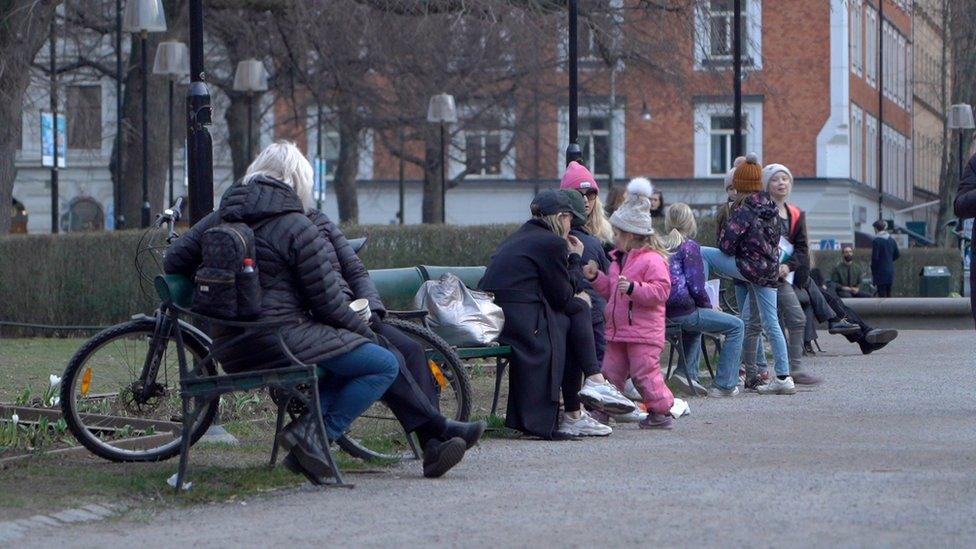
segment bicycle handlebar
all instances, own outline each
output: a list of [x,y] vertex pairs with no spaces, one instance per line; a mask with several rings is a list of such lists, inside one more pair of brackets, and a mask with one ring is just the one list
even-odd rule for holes
[[154,226],[158,227],[165,223],[175,224],[181,217],[181,210],[184,199],[182,196],[177,198],[172,207],[165,209],[162,213],[158,215],[154,223]]

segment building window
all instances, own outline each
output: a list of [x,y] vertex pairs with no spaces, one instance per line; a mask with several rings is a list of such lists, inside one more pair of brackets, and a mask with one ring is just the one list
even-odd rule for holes
[[578,122],[578,131],[579,143],[582,149],[583,161],[592,171],[596,177],[604,177],[609,176],[611,168],[610,133],[610,122],[607,117],[594,116],[592,117],[581,117]]
[[878,41],[877,12],[872,8],[866,5],[865,10],[865,71],[867,83],[873,86],[877,86],[878,54]]
[[[712,67],[731,68],[734,39],[734,0],[709,0],[699,5],[696,11],[696,30],[695,34],[696,50],[695,68],[699,70]],[[761,2],[757,0],[746,0],[742,5],[741,25],[742,35],[743,66],[761,69]]]
[[500,130],[477,130],[464,132],[465,148],[465,157],[466,171],[469,176],[492,177],[500,176],[502,172],[503,153],[502,148],[502,135]]
[[851,176],[853,180],[860,182],[864,181],[864,175],[863,171],[864,167],[864,111],[855,105],[851,105]]
[[102,143],[101,87],[96,85],[67,86],[67,145],[69,149],[75,149],[96,150],[101,149]]
[[865,150],[866,154],[865,165],[865,174],[864,183],[873,188],[877,188],[877,167],[878,151],[877,147],[878,139],[878,128],[877,119],[873,116],[869,114],[865,114],[866,124]]
[[[709,175],[716,176],[724,175],[732,164],[733,156],[734,118],[731,116],[711,116],[710,120],[709,153]],[[743,116],[743,123],[744,128],[748,126],[747,117]],[[748,142],[747,132],[743,131],[743,140]]]
[[850,47],[852,62],[851,64],[853,72],[859,76],[863,74],[864,55],[863,44],[863,5],[861,0],[852,0],[850,7],[851,42]]
[[[730,168],[735,155],[732,146],[734,130],[734,119],[731,106],[727,104],[708,104],[703,103],[695,105],[695,177],[717,177],[724,176]],[[762,159],[762,102],[748,101],[743,104],[743,151],[754,152]]]

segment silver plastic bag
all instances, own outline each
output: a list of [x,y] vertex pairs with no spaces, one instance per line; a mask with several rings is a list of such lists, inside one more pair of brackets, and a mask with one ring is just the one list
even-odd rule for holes
[[431,329],[453,346],[485,346],[493,344],[499,336],[504,325],[504,315],[502,309],[494,303],[491,294],[467,288],[455,274],[446,273],[438,280],[425,282],[418,291],[414,299],[414,308],[429,312],[428,321]]

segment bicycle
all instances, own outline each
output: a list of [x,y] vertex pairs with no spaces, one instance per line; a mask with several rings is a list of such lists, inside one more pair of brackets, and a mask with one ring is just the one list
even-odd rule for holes
[[[83,446],[99,457],[116,462],[151,462],[169,459],[180,453],[182,438],[182,408],[176,334],[169,318],[158,309],[151,315],[140,314],[96,334],[82,345],[68,363],[63,376],[60,394],[61,409],[70,431]],[[438,401],[444,416],[465,422],[470,415],[471,388],[460,359],[447,343],[422,326],[392,318],[390,323],[404,331],[424,346],[432,373],[437,381]],[[336,442],[349,454],[364,459],[394,461],[417,455],[391,411],[378,401],[351,425],[350,431]],[[149,257],[160,271],[161,252],[180,236],[174,228],[180,217],[181,197],[160,215],[139,241],[136,253],[136,265],[143,284],[150,279],[142,262]],[[204,331],[180,319],[178,329],[193,365],[202,364],[213,343]],[[191,410],[197,419],[189,430],[191,447],[200,439],[214,421],[218,408],[218,401],[201,402],[194,399]],[[212,361],[206,364],[208,375],[217,375],[217,367]],[[165,229],[165,246],[155,242],[163,225]],[[294,416],[302,410],[289,410]]]

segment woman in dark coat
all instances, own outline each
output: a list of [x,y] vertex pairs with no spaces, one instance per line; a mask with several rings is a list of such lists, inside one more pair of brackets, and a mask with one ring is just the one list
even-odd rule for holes
[[[315,363],[330,374],[319,382],[322,411],[309,411],[283,430],[279,441],[290,453],[284,464],[293,471],[303,473],[311,482],[322,482],[331,472],[320,443],[314,435],[315,413],[321,413],[329,440],[339,438],[354,420],[384,393],[396,377],[399,367],[395,355],[376,343],[377,338],[365,321],[352,310],[347,296],[342,290],[341,277],[327,257],[325,240],[305,213],[312,203],[310,164],[292,143],[275,143],[263,151],[248,169],[247,175],[225,193],[218,209],[192,227],[169,248],[164,261],[165,272],[193,277],[202,260],[202,242],[205,231],[222,223],[245,223],[254,231],[255,259],[262,295],[259,320],[288,320],[294,322],[282,331],[286,345],[304,363]],[[219,354],[221,366],[228,372],[290,365],[289,361],[277,346],[273,332],[249,338]],[[216,331],[214,345],[219,346],[236,334]],[[452,445],[463,448],[464,442],[458,439]]]
[[[583,247],[579,240],[569,236],[572,208],[567,196],[557,191],[542,191],[532,203],[533,217],[497,247],[480,284],[481,289],[494,293],[496,302],[504,309],[506,322],[499,340],[513,347],[506,426],[543,439],[566,439],[578,434],[607,435],[610,431],[581,410],[579,395],[582,372],[566,372],[568,339],[572,315],[578,315],[583,326],[590,325],[588,296],[574,288],[570,271],[581,271],[580,257]],[[587,387],[595,397],[586,403],[614,413],[627,413],[634,409],[633,403],[607,384],[600,373],[587,376]],[[582,330],[572,344],[593,347],[592,330]],[[565,414],[560,422],[559,413],[560,392],[565,400]],[[599,365],[594,362],[586,367],[599,372]]]
[[[969,160],[961,178],[954,203],[954,211],[955,215],[962,219],[972,218],[976,217],[976,154],[969,159]],[[972,293],[971,298],[971,307],[975,318],[976,316],[976,293]],[[971,269],[970,279],[971,281],[971,287],[976,287],[976,269]],[[971,236],[971,243],[976,241],[976,225],[975,224]]]

